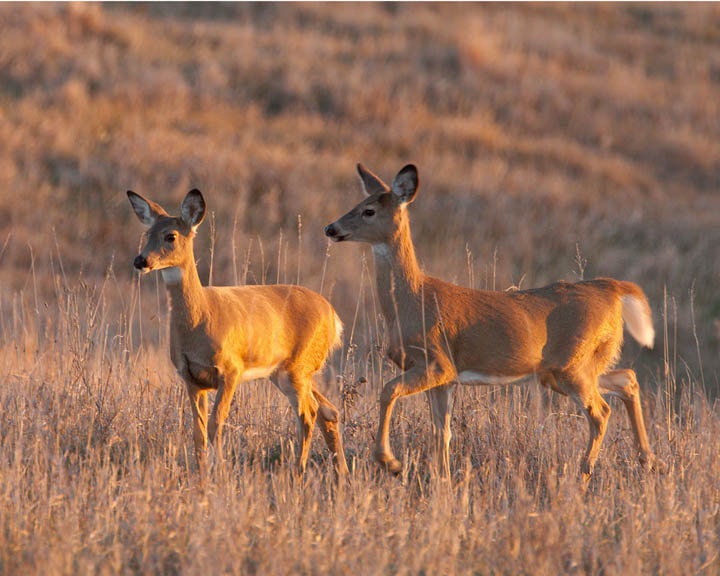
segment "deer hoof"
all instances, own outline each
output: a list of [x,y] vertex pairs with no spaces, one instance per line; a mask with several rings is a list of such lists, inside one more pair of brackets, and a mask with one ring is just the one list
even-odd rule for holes
[[403,465],[398,459],[391,455],[380,454],[376,454],[375,459],[382,468],[388,472],[392,473],[394,475],[399,475],[402,471]]
[[581,477],[583,489],[587,489],[594,472],[594,467],[589,466],[587,463],[584,463],[581,468]]
[[336,463],[334,467],[334,471],[335,479],[339,482],[345,480],[348,484],[351,481],[349,469],[348,469],[347,465],[344,465]]
[[647,461],[643,463],[645,470],[659,474],[663,475],[667,473],[668,467],[664,461],[653,456],[651,456]]

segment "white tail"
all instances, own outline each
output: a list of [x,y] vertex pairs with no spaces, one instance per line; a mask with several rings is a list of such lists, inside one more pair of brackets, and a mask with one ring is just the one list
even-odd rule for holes
[[334,350],[340,347],[342,344],[343,324],[337,313],[333,309],[334,333],[334,338],[330,348],[330,350]]
[[419,181],[417,169],[409,164],[398,173],[390,186],[359,164],[358,169],[367,198],[338,220],[326,227],[326,235],[336,241],[354,240],[372,244],[375,262],[377,293],[390,335],[390,356],[404,372],[384,385],[380,401],[380,420],[375,449],[376,460],[395,473],[402,468],[390,449],[389,436],[392,407],[398,398],[421,391],[429,391],[437,447],[445,472],[449,473],[450,416],[453,384],[507,384],[535,376],[545,385],[572,397],[587,415],[590,428],[590,441],[582,463],[583,474],[588,478],[595,464],[611,410],[600,393],[619,395],[626,402],[641,460],[653,460],[642,418],[634,373],[627,371],[610,371],[621,348],[623,314],[632,335],[644,345],[652,346],[653,332],[649,308],[643,291],[635,284],[605,278],[572,284],[562,282],[536,289],[506,292],[482,291],[459,287],[425,275],[417,263],[411,236],[407,206],[416,198]]
[[[323,365],[330,350],[341,342],[342,325],[334,309],[322,296],[303,287],[283,285],[230,287],[203,287],[199,280],[193,253],[193,237],[205,214],[205,202],[199,190],[191,190],[183,201],[180,218],[169,216],[162,207],[129,190],[128,197],[138,217],[149,228],[143,249],[135,259],[134,267],[143,273],[161,269],[171,302],[170,333],[171,360],[186,383],[193,415],[196,456],[201,465],[208,438],[220,447],[221,432],[236,386],[240,382],[269,376],[288,398],[297,416],[299,444],[298,466],[301,473],[305,469],[314,425],[318,417],[324,437],[334,459],[336,473],[341,477],[348,473],[339,430],[339,411],[315,387],[313,376]],[[207,393],[209,389],[217,389],[215,404],[208,423]]]
[[625,324],[628,331],[638,343],[648,348],[653,348],[655,335],[650,309],[645,299],[633,294],[622,296],[622,313]]

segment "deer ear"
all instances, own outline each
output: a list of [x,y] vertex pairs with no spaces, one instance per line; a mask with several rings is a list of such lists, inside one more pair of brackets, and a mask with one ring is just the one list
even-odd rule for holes
[[412,164],[408,164],[399,171],[392,183],[391,190],[397,197],[401,204],[409,203],[413,201],[416,195],[419,184],[419,178],[417,168]]
[[376,193],[388,191],[388,187],[380,178],[370,171],[365,168],[361,163],[357,163],[357,168],[361,181],[365,195],[370,196]]
[[153,225],[159,217],[167,214],[163,208],[151,201],[132,191],[128,190],[127,195],[133,209],[137,216],[143,224],[149,227]]
[[196,189],[192,189],[186,196],[182,203],[181,208],[182,220],[194,229],[205,219],[206,207],[204,199],[200,191]]

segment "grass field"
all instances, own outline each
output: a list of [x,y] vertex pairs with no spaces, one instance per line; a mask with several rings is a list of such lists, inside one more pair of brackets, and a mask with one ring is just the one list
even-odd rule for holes
[[[716,402],[720,369],[720,227],[720,12],[715,5],[239,5],[49,5],[0,5],[0,572],[7,573],[456,573],[717,573],[720,569],[720,416]],[[372,288],[372,256],[363,246],[328,246],[321,229],[362,198],[354,166],[359,160],[388,180],[407,161],[420,167],[421,191],[411,209],[415,242],[422,265],[434,275],[477,288],[531,287],[557,280],[609,276],[639,282],[650,297],[658,337],[653,352],[628,341],[620,365],[637,370],[652,446],[667,465],[666,474],[644,473],[636,463],[623,407],[614,403],[610,426],[590,488],[581,490],[579,463],[588,425],[570,402],[534,387],[460,390],[453,413],[452,484],[438,480],[429,455],[430,420],[424,396],[401,401],[394,417],[393,442],[406,467],[399,480],[378,474],[371,462],[379,389],[395,370],[383,356],[385,335]],[[318,381],[343,412],[345,446],[354,472],[352,486],[337,494],[321,439],[315,438],[311,469],[302,482],[293,475],[294,422],[286,399],[263,380],[240,389],[228,420],[224,462],[202,482],[195,471],[187,399],[168,359],[165,294],[160,277],[134,278],[131,267],[142,231],[124,196],[131,188],[177,210],[184,193],[197,185],[213,213],[200,228],[195,248],[202,280],[216,284],[298,282],[328,296],[346,324],[345,341]]]

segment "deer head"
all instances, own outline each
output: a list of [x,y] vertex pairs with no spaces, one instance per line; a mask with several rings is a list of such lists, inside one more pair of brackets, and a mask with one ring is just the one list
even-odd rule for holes
[[204,218],[206,210],[204,199],[199,190],[193,189],[186,196],[181,205],[181,217],[170,216],[161,206],[132,191],[127,192],[129,200],[136,214],[142,223],[149,228],[146,233],[146,239],[142,249],[133,262],[135,268],[142,273],[176,267],[181,268],[188,265],[194,265],[193,250],[193,239],[195,231]]
[[405,207],[416,198],[419,181],[417,169],[411,163],[400,170],[389,187],[377,176],[365,168],[361,163],[357,167],[366,198],[346,214],[325,228],[325,235],[337,242],[349,240],[369,243],[374,245],[390,243],[397,234],[407,217]]

